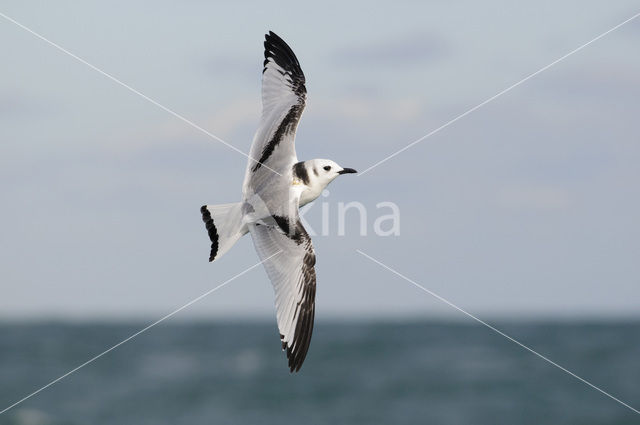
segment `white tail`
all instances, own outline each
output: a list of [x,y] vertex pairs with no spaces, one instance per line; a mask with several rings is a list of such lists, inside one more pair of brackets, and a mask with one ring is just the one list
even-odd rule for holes
[[242,219],[243,215],[241,210],[242,202],[217,205],[205,205],[201,207],[202,218],[206,226],[211,242],[211,251],[209,259],[210,262],[219,258],[231,248],[248,230]]

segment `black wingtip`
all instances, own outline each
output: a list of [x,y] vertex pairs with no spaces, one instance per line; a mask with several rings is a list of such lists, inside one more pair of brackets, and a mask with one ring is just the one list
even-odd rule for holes
[[305,78],[298,60],[295,54],[291,48],[282,38],[272,31],[265,34],[264,49],[263,74],[266,70],[270,59],[289,74],[293,80],[294,92],[299,96],[303,97],[306,95]]
[[286,44],[282,38],[274,32],[273,31],[269,31],[266,35],[265,33],[265,41],[268,42],[272,42],[281,43],[286,45]]
[[[283,351],[285,351],[288,359],[288,365],[291,373],[297,373],[301,368],[305,360],[308,353],[313,329],[314,317],[314,307],[310,310],[308,310],[303,313],[296,326],[296,334],[294,343],[295,347],[295,352],[292,346],[289,346],[283,341]],[[280,338],[284,338],[282,334]]]
[[293,352],[292,348],[288,346],[286,342],[283,341],[284,335],[280,334],[282,342],[282,350],[285,351],[288,359],[288,366],[290,370],[290,373],[297,373],[300,369],[303,363],[306,356],[306,351],[301,358],[294,353]]

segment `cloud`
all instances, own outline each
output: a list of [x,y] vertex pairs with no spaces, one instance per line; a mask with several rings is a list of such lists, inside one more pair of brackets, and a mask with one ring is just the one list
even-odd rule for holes
[[[257,127],[260,117],[260,100],[255,98],[241,98],[218,110],[202,113],[199,117],[186,114],[184,116],[200,127],[219,137],[226,142],[243,150],[248,147],[250,142],[240,138],[245,146],[239,146],[236,137],[243,130],[251,128],[249,138]],[[134,130],[116,137],[119,143],[111,143],[107,149],[118,153],[130,154],[167,144],[172,145],[178,142],[182,143],[186,140],[207,140],[223,149],[230,149],[220,142],[209,137],[187,123],[168,115],[161,125]]]
[[260,57],[258,60],[250,60],[240,57],[217,55],[205,61],[203,68],[207,76],[212,77],[226,78],[233,77],[240,77],[254,79],[258,77],[262,69],[262,61]]
[[569,99],[593,99],[600,103],[606,101],[616,103],[636,103],[640,95],[640,70],[636,67],[618,63],[619,64],[605,64],[580,70],[580,72],[564,72],[552,74],[534,83],[532,87],[556,94],[563,94]]
[[348,64],[365,66],[386,64],[394,68],[400,65],[415,65],[433,61],[442,57],[448,46],[442,39],[431,34],[415,33],[401,38],[380,40],[372,44],[346,46],[336,51],[333,55],[333,60],[339,64],[349,63]]
[[541,210],[549,211],[560,210],[564,210],[570,207],[572,203],[570,193],[566,189],[554,186],[528,185],[524,184],[520,185],[505,186],[498,191],[497,198],[498,204],[504,208],[512,209]]
[[316,118],[319,116],[330,119],[337,119],[341,121],[347,121],[364,123],[369,125],[375,122],[380,123],[389,121],[397,123],[402,123],[420,118],[424,112],[422,102],[416,98],[407,98],[389,99],[373,97],[355,96],[348,95],[337,99],[333,99],[329,102],[315,102],[310,105]]
[[257,127],[260,116],[261,104],[258,96],[248,99],[241,99],[234,102],[220,111],[211,115],[209,119],[204,122],[206,127],[221,137],[231,137],[241,126],[250,125]]
[[36,100],[31,96],[23,93],[12,91],[0,92],[0,117],[11,118],[27,116],[31,117],[45,113],[49,113],[53,110],[48,105],[41,101]]

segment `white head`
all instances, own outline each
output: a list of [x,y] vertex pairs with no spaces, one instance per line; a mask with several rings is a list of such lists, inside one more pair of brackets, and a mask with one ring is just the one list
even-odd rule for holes
[[301,200],[302,205],[318,197],[325,187],[341,174],[356,173],[357,171],[351,168],[346,168],[342,167],[333,161],[326,159],[313,159],[295,164],[293,168],[294,177],[304,184],[307,189],[303,192]]
[[319,186],[323,189],[331,182],[341,174],[356,173],[357,171],[351,168],[346,168],[342,167],[333,161],[326,159],[312,159],[314,160],[305,161],[304,164],[309,176],[310,181],[309,186]]

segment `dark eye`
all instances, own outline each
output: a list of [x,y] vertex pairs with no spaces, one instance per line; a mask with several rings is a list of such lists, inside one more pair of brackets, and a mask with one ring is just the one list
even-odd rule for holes
[[327,171],[331,170],[331,166],[327,165],[328,166],[324,166],[323,168],[326,172]]

